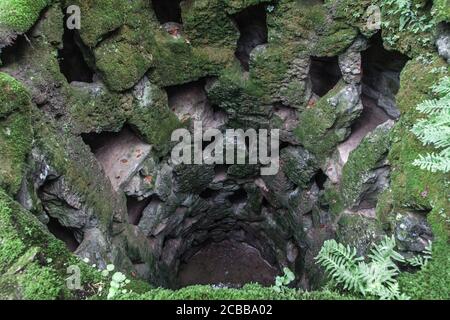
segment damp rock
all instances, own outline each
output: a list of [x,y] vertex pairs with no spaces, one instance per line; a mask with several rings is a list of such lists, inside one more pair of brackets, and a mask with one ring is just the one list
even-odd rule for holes
[[426,215],[411,212],[399,215],[396,220],[394,232],[397,243],[400,250],[415,253],[423,252],[425,248],[429,246],[429,242],[433,240],[433,235],[432,230],[426,219]]
[[446,59],[449,64],[450,62],[450,26],[448,25],[443,25],[437,38],[436,43],[437,48],[440,55],[441,56],[445,59]]

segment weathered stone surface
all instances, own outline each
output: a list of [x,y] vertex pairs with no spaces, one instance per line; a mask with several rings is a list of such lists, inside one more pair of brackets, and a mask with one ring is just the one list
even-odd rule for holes
[[346,85],[341,82],[335,88],[322,98],[312,107],[308,109],[299,116],[299,122],[296,133],[300,141],[306,148],[320,159],[322,159],[331,153],[338,143],[343,141],[348,137],[352,123],[359,117],[363,109],[363,106],[360,97],[360,87],[355,85]]
[[386,157],[390,147],[390,143],[389,134],[394,124],[393,121],[387,121],[365,137],[360,145],[350,154],[349,159],[343,169],[342,177],[341,190],[346,205],[352,208],[367,209],[373,208],[376,203],[378,194],[389,186],[389,168]]
[[339,220],[337,230],[337,240],[344,245],[350,245],[351,247],[355,247],[359,256],[364,256],[368,254],[374,243],[378,243],[384,235],[381,225],[374,215],[371,216],[366,214],[363,212],[351,213],[345,213]]
[[143,161],[145,161],[151,152],[151,146],[142,141],[130,130],[126,128],[121,131],[117,137],[106,142],[102,147],[95,151],[95,155],[102,166],[114,189],[117,191],[129,182],[134,175],[139,171],[142,165]]
[[308,186],[311,180],[318,169],[318,166],[316,158],[306,150],[300,147],[288,147],[281,150],[280,157],[281,165],[282,169],[288,178],[298,186],[301,188]]
[[423,252],[429,245],[429,241],[433,241],[433,235],[431,227],[428,223],[425,215],[414,213],[408,213],[404,214],[399,214],[397,217],[394,233],[399,249],[403,251],[415,253]]
[[367,42],[364,37],[359,37],[347,50],[347,51],[339,56],[339,64],[343,77],[344,81],[349,84],[359,84],[362,79],[362,70],[361,51],[364,51],[367,47]]
[[445,59],[446,59],[449,64],[450,62],[450,28],[447,24],[447,26],[443,25],[437,38],[436,43],[437,48],[440,55],[441,56]]

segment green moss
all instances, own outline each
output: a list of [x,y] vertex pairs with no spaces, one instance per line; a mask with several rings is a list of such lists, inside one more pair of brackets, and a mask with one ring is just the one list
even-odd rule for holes
[[123,27],[118,34],[104,41],[95,49],[94,53],[96,61],[96,65],[105,82],[110,89],[114,91],[123,91],[131,88],[139,81],[154,63],[154,57],[152,51],[154,44],[153,34],[148,30],[144,30],[137,32],[127,27]]
[[231,64],[234,59],[234,51],[226,48],[204,47],[194,47],[187,43],[185,38],[175,39],[165,33],[156,32],[157,46],[157,50],[155,50],[155,66],[150,74],[152,81],[157,84],[164,87],[181,84],[197,80],[207,76],[216,76],[220,74],[220,70]]
[[260,4],[267,4],[272,2],[272,0],[226,0],[222,1],[224,2],[226,6],[226,10],[228,14],[235,14],[251,6],[254,6]]
[[436,20],[439,22],[446,21],[446,22],[450,22],[450,1],[448,0],[434,0],[433,3],[433,9],[435,12],[436,16]]
[[80,7],[82,20],[82,27],[80,30],[80,34],[81,38],[86,45],[93,48],[102,38],[102,36],[117,29],[125,23],[126,18],[125,16],[127,9],[130,5],[123,1],[119,0],[108,0],[90,1],[77,0],[73,1],[66,1],[66,6],[72,5],[76,5]]
[[52,0],[4,0],[0,2],[0,26],[3,26],[11,30],[19,33],[23,33],[27,31],[31,28],[38,18],[42,10],[47,6],[52,3]]
[[227,14],[225,10],[225,4],[220,0],[188,0],[181,3],[183,25],[186,33],[189,35],[189,39],[194,46],[205,46],[220,47],[235,48],[237,41],[239,37],[239,33],[232,20]]
[[27,156],[31,149],[33,136],[30,119],[29,116],[18,113],[11,116],[7,119],[3,121],[0,121],[0,148],[2,151],[0,155],[0,186],[6,189],[11,194],[15,194],[19,190],[22,179],[25,172]]
[[308,39],[314,36],[315,32],[326,27],[326,8],[321,4],[303,0],[299,1],[287,0],[281,0],[276,6],[274,12],[270,13],[267,18],[269,37],[269,43],[274,42],[293,43],[297,45],[299,41]]
[[390,132],[391,126],[382,125],[378,127],[364,138],[359,146],[354,150],[350,154],[347,162],[343,168],[342,174],[341,189],[342,195],[346,206],[353,206],[363,191],[363,185],[368,174],[378,167],[387,155],[391,144],[390,141]]
[[358,28],[363,35],[370,37],[378,31],[376,30],[370,30],[367,28],[368,16],[369,11],[367,9],[375,2],[372,0],[361,0],[357,1],[351,0],[342,0],[338,1],[332,0],[325,0],[325,5],[331,10],[333,14],[333,18],[337,21],[344,22],[354,27]]
[[71,254],[66,248],[64,243],[53,237],[36,217],[10,198],[4,191],[0,189],[0,299],[10,298],[21,299],[50,299],[63,298],[68,299],[73,298],[74,293],[66,289],[67,266],[73,265],[79,267],[82,275],[81,282],[87,291],[91,284],[99,283],[102,279],[100,273]]
[[438,199],[447,197],[444,186],[449,176],[442,174],[429,172],[412,165],[413,161],[421,154],[431,151],[429,147],[425,147],[421,143],[410,131],[414,123],[423,116],[417,112],[416,107],[419,103],[430,97],[431,92],[429,88],[442,77],[448,73],[448,68],[440,58],[433,58],[429,64],[424,64],[417,59],[410,61],[406,66],[401,76],[401,87],[397,97],[398,105],[403,114],[393,133],[394,141],[389,157],[391,163],[393,168],[391,176],[392,184],[392,190],[394,201],[400,206],[409,207],[417,209],[432,209],[432,202]]
[[345,209],[344,202],[339,186],[333,185],[329,185],[327,184],[324,192],[323,199],[324,203],[323,204],[328,206],[330,208],[330,212],[334,215],[337,216]]
[[0,119],[19,109],[26,109],[31,102],[31,98],[28,92],[22,84],[17,80],[9,75],[5,73],[1,72],[0,75]]
[[212,103],[225,110],[230,117],[230,121],[229,126],[239,128],[259,128],[262,123],[268,123],[268,109],[265,105],[264,97],[264,93],[261,87],[257,86],[252,80],[245,79],[240,66],[235,65],[230,68],[224,70],[218,80],[208,89],[208,97]]
[[343,23],[334,22],[324,34],[320,36],[318,41],[310,52],[314,55],[322,57],[332,57],[342,53],[351,45],[356,38],[358,34],[358,30]]
[[413,299],[439,299],[446,300],[450,299],[450,250],[449,241],[450,227],[449,204],[448,202],[443,206],[436,206],[434,210],[429,214],[428,219],[432,227],[435,238],[433,242],[433,250],[432,259],[424,269],[415,273],[402,273],[398,280],[402,291]]
[[123,97],[117,94],[108,92],[104,87],[95,88],[95,93],[89,89],[73,87],[71,98],[69,103],[70,107],[70,115],[73,127],[73,131],[76,133],[93,132],[112,131],[116,132],[120,130],[126,120],[131,108],[131,98]]
[[[268,45],[266,49],[255,55],[254,59],[251,61],[250,74],[250,78],[252,81],[266,97],[263,99],[276,101],[279,99],[280,91],[285,81],[291,64],[295,57],[295,52],[292,46],[288,46]],[[286,91],[284,94],[288,94]]]
[[176,129],[181,127],[181,123],[173,112],[168,108],[168,98],[166,92],[159,88],[153,85],[150,89],[151,100],[148,105],[140,105],[139,103],[135,103],[134,111],[128,121],[132,126],[136,127],[146,142],[153,145],[157,152],[164,154],[169,151],[172,132]]
[[29,94],[20,82],[6,74],[0,72],[0,150],[2,150],[0,154],[0,187],[4,188],[11,194],[15,194],[19,190],[26,166],[26,159],[32,145],[33,133],[31,125],[30,108],[31,102]]
[[392,167],[391,178],[391,190],[386,191],[383,195],[377,209],[378,216],[385,226],[392,224],[396,212],[404,210],[432,210],[428,215],[428,221],[432,228],[434,236],[433,249],[433,257],[429,264],[422,270],[415,273],[402,273],[399,279],[401,290],[414,299],[449,299],[450,291],[450,277],[448,271],[450,267],[449,237],[450,231],[450,205],[448,194],[450,184],[448,174],[432,173],[412,165],[413,161],[420,155],[430,150],[422,145],[410,131],[414,123],[423,116],[416,111],[417,104],[431,97],[430,87],[441,78],[449,73],[448,65],[434,54],[426,63],[419,59],[414,59],[407,63],[401,75],[401,84],[397,99],[398,105],[403,114],[392,133],[393,144],[389,156],[389,160]]
[[61,297],[64,290],[64,286],[65,284],[63,279],[52,267],[43,267],[36,264],[34,264],[27,268],[24,274],[20,279],[20,283],[23,287],[23,298],[29,300],[53,300]]
[[293,289],[286,289],[280,293],[271,288],[263,287],[257,284],[249,284],[240,289],[224,289],[214,288],[210,286],[196,286],[188,287],[175,291],[164,289],[153,289],[143,294],[139,294],[133,293],[121,295],[116,299],[133,300],[336,300],[351,299],[351,297],[341,295],[338,293],[329,291],[305,292]]
[[343,106],[334,106],[330,103],[329,99],[337,95],[346,85],[342,82],[339,83],[323,97],[318,100],[316,104],[299,115],[299,123],[295,131],[302,144],[310,151],[322,162],[332,152],[339,142],[343,141],[346,137],[347,131],[344,124],[352,122],[358,116],[357,112],[350,113],[345,110],[342,110]]

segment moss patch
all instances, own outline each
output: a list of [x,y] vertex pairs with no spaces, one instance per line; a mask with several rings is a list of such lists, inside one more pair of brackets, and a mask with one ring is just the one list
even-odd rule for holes
[[23,33],[27,31],[31,28],[38,18],[42,10],[47,6],[52,3],[52,0],[9,0],[5,1],[0,1],[0,26],[3,26],[11,30],[19,33]]

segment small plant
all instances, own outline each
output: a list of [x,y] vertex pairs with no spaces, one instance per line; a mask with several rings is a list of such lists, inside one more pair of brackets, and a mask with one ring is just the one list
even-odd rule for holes
[[399,253],[394,250],[396,244],[394,238],[385,237],[380,244],[375,245],[368,257],[372,260],[367,264],[362,257],[357,257],[357,253],[356,249],[338,243],[334,240],[328,240],[324,244],[316,259],[319,264],[323,266],[333,281],[343,286],[344,290],[346,290],[361,294],[365,296],[375,296],[381,299],[408,299],[408,297],[400,293],[399,286],[395,278],[400,272],[394,261],[404,262],[404,258]]
[[119,293],[126,293],[129,291],[123,288],[130,283],[130,280],[126,278],[124,274],[120,272],[117,272],[113,274],[110,284],[110,286],[107,298],[108,300],[113,298]]
[[[420,11],[422,4],[416,4],[411,0],[382,0],[380,5],[384,10],[384,14],[388,16],[399,15],[398,30],[399,32],[407,30],[415,34],[431,32],[435,25],[435,21],[428,15],[422,14]],[[416,40],[424,46],[430,45],[432,41],[431,37],[430,36],[419,38]],[[392,35],[387,37],[386,41],[391,45],[393,45],[401,38],[396,35]],[[387,20],[382,23],[385,28],[390,28],[390,21]]]
[[[130,281],[130,280],[126,278],[126,277],[123,273],[119,272],[115,272],[112,276],[111,279],[108,293],[107,298],[108,300],[112,299],[119,293],[126,293],[129,291],[124,288],[124,287],[131,282]],[[114,265],[110,264],[111,265],[107,265],[106,269],[102,271],[102,276],[107,277],[109,277],[110,273],[114,271],[115,267]]]
[[413,257],[406,260],[410,265],[414,267],[418,267],[422,269],[427,266],[427,265],[430,259],[431,261],[432,255],[432,243],[430,240],[427,246],[423,252],[423,255],[418,255]]
[[450,77],[444,77],[438,84],[432,87],[432,91],[437,97],[436,99],[426,100],[417,106],[417,110],[427,115],[428,117],[417,122],[412,129],[412,131],[424,145],[431,145],[440,150],[439,152],[429,153],[425,155],[420,155],[419,159],[415,160],[413,164],[423,169],[433,172],[442,172],[446,173],[450,172]]
[[274,288],[276,292],[282,292],[291,282],[295,280],[295,276],[294,274],[289,268],[285,267],[283,270],[284,274],[283,276],[277,276],[275,280],[275,284]]

